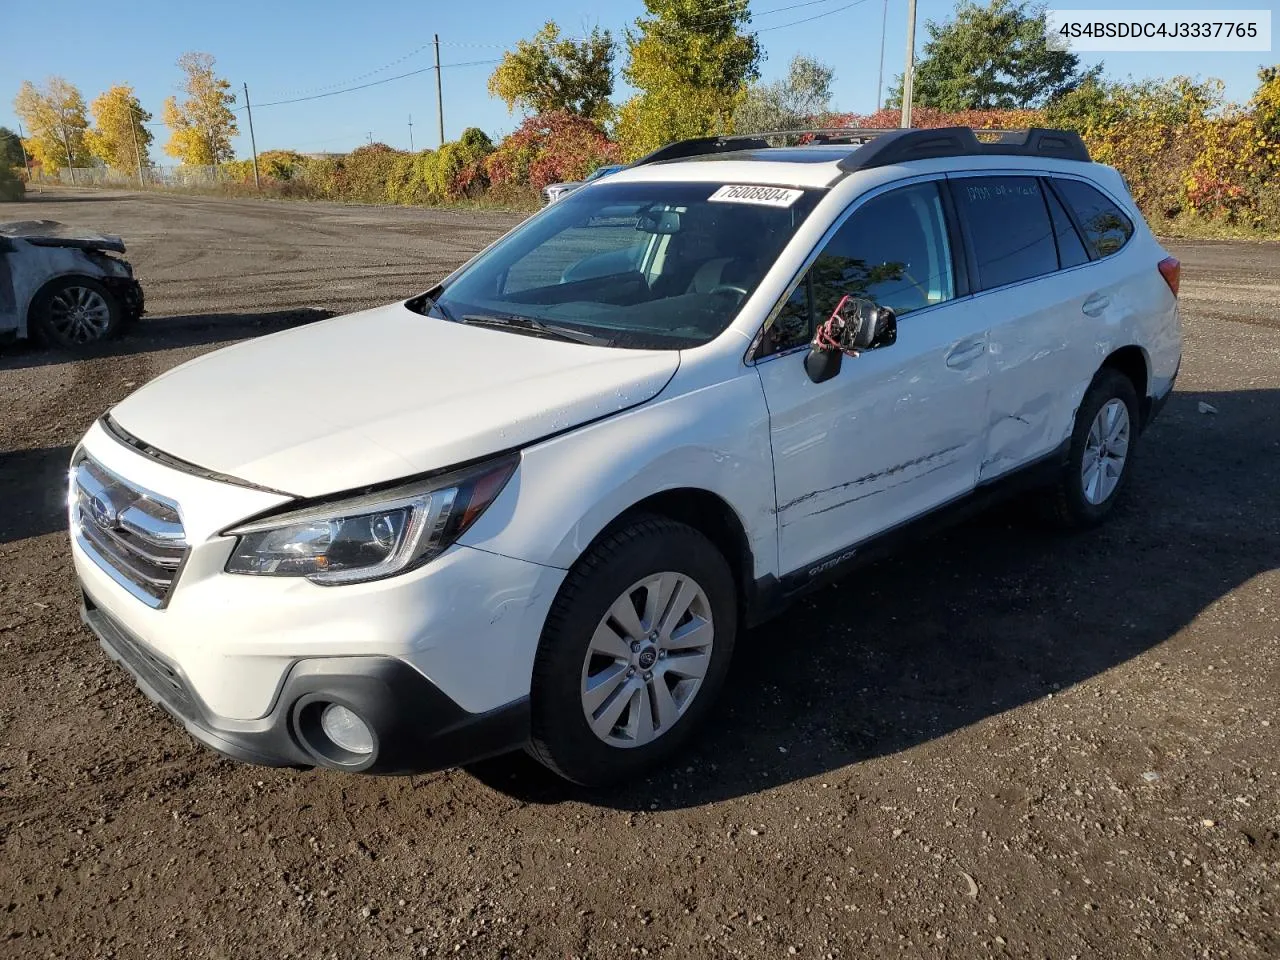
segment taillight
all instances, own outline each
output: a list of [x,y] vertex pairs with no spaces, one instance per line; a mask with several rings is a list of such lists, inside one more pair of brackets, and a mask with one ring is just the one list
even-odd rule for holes
[[1180,282],[1180,262],[1177,258],[1170,256],[1158,262],[1158,270],[1168,285],[1175,297],[1178,295]]

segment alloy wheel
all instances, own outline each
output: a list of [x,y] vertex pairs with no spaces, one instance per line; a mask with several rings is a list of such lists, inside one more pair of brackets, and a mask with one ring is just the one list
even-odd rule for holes
[[1087,435],[1083,457],[1081,476],[1084,498],[1096,507],[1108,500],[1117,488],[1127,460],[1131,428],[1131,423],[1127,405],[1120,399],[1114,398],[1107,401],[1097,413]]
[[71,344],[83,344],[102,338],[109,331],[111,316],[110,306],[101,293],[88,287],[72,285],[63,288],[56,293],[49,302],[49,319],[51,328],[63,342]]
[[596,626],[582,667],[580,693],[583,712],[595,735],[610,746],[626,748],[642,746],[666,734],[687,710],[698,693],[711,662],[714,628],[710,604],[703,587],[686,574],[662,571],[636,582],[619,596]]

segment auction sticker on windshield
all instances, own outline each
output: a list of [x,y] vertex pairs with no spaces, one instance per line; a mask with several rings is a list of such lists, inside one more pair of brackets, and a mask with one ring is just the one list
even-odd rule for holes
[[716,190],[708,199],[712,202],[743,203],[779,207],[791,207],[803,194],[804,190],[752,185],[725,185]]

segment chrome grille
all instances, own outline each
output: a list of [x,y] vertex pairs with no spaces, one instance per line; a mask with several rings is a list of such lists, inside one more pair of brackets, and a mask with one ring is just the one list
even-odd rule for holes
[[160,607],[165,604],[188,548],[180,515],[175,503],[130,483],[86,456],[74,464],[70,486],[69,505],[71,530],[82,549],[120,585],[149,606]]

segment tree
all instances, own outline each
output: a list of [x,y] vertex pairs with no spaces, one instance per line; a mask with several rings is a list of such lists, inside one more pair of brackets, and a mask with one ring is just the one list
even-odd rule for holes
[[734,116],[734,130],[740,133],[776,130],[798,129],[812,122],[813,118],[828,112],[834,72],[832,68],[811,57],[798,54],[791,61],[787,77],[769,84],[756,84],[750,88]]
[[1272,147],[1280,147],[1280,66],[1273,66],[1260,69],[1258,74],[1259,86],[1250,102],[1259,129]]
[[28,154],[46,170],[70,167],[86,166],[92,161],[84,136],[88,125],[84,100],[79,90],[61,76],[50,76],[41,89],[28,81],[24,81],[14,102],[14,109],[29,131],[25,144]]
[[178,59],[177,64],[186,76],[183,86],[187,99],[180,105],[173,95],[165,100],[163,120],[172,132],[164,151],[187,165],[213,165],[235,157],[230,138],[239,132],[235,117],[229,106],[237,101],[228,81],[214,74],[214,56],[201,52],[187,52]]
[[505,53],[500,64],[489,79],[488,91],[503,100],[512,112],[519,108],[534,114],[564,111],[599,122],[607,120],[613,111],[609,100],[613,89],[612,66],[616,48],[611,33],[596,27],[584,40],[562,38],[559,28],[554,21],[548,21],[532,39],[519,41],[514,50]]
[[4,126],[0,126],[0,177],[6,171],[20,169],[23,164],[23,157],[19,137],[15,132]]
[[[1038,108],[1068,93],[1087,79],[1100,77],[1102,65],[1084,72],[1076,54],[1050,47],[1045,34],[1046,18],[1044,7],[1032,6],[1025,0],[992,0],[985,6],[966,0],[956,8],[954,20],[939,23],[931,20],[925,24],[929,37],[915,71],[913,86],[913,104],[946,110]],[[902,105],[902,81],[900,76],[888,105]]]
[[132,172],[140,165],[149,166],[148,149],[154,135],[145,125],[153,116],[142,108],[130,85],[117,85],[111,87],[95,99],[90,106],[95,126],[86,133],[87,146],[92,155],[114,169]]
[[630,59],[623,73],[630,84],[641,91],[621,108],[617,134],[628,156],[637,156],[671,141],[731,131],[733,114],[746,95],[747,84],[759,78],[760,46],[754,34],[740,32],[749,20],[748,0],[644,0],[649,18],[639,18],[625,36]]

